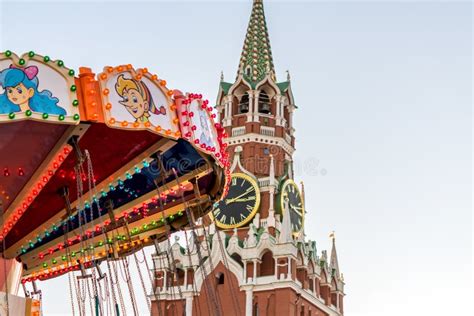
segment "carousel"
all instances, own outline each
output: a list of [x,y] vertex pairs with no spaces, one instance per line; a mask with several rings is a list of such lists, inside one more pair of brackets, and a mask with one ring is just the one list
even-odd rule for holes
[[[226,194],[229,177],[227,157],[223,140],[226,136],[207,101],[198,94],[187,94],[167,88],[167,82],[145,68],[136,69],[131,65],[106,67],[97,75],[85,66],[75,70],[67,68],[64,62],[31,52],[19,56],[10,51],[0,53],[0,193],[1,315],[41,315],[41,293],[38,282],[67,274],[73,314],[85,315],[87,310],[94,315],[125,315],[124,299],[134,300],[135,287],[142,287],[146,293],[146,284],[154,281],[146,260],[137,259],[144,256],[143,247],[169,241],[170,235],[183,229],[194,234],[196,220],[209,212],[213,204]],[[133,262],[139,270],[140,282],[132,282],[129,269]],[[118,273],[126,275],[126,283],[119,287]],[[21,286],[26,298],[15,296]]]

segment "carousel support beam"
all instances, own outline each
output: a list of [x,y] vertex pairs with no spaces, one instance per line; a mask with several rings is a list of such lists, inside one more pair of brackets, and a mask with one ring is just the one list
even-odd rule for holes
[[[118,229],[117,224],[115,219],[114,210],[114,205],[112,200],[108,199],[105,203],[105,207],[110,220],[113,225],[114,229],[111,233],[112,233],[112,237],[114,237],[114,231]],[[111,248],[112,250],[113,258],[117,259],[119,257],[117,248],[112,245],[108,245],[108,255],[112,254],[109,251]],[[107,232],[107,231],[104,230],[105,237],[107,241],[109,240],[109,236]],[[106,242],[107,246],[108,242]]]
[[75,135],[68,140],[68,144],[72,147],[76,155],[77,160],[77,164],[78,166],[82,164],[84,162],[85,158],[84,154],[83,154],[78,142],[79,140],[79,136]]
[[42,291],[37,288],[36,281],[32,281],[33,290],[34,291],[30,293],[33,295],[38,295],[41,299],[42,293]]
[[92,274],[87,274],[86,270],[83,263],[81,262],[79,262],[80,272],[81,270],[81,275],[79,276],[77,276],[77,280],[92,278]]
[[30,298],[30,293],[27,289],[26,287],[26,283],[22,283],[22,286],[24,294],[26,298]]
[[101,269],[98,261],[96,259],[95,264],[95,265],[98,275],[98,279],[99,281],[105,278],[106,277],[106,273],[104,273]]

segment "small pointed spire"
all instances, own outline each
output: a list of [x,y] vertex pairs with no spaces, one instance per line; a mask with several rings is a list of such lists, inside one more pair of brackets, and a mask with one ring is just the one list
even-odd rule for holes
[[301,194],[303,202],[303,205],[305,205],[305,193],[304,182],[302,181],[300,182],[301,188]]
[[286,70],[287,77],[287,81],[290,81],[291,79],[289,70]]
[[332,240],[332,245],[330,263],[330,268],[333,270],[336,277],[339,278],[340,273],[339,269],[337,253],[336,248],[336,242],[335,233],[333,230],[330,235],[330,237]]
[[224,76],[223,71],[221,71],[220,80],[221,82],[224,81]]
[[270,154],[270,164],[269,169],[270,167],[269,173],[269,177],[270,185],[274,185],[275,183],[275,173],[274,162],[274,158],[272,154]]
[[288,197],[286,197],[283,202],[285,211],[283,215],[283,220],[281,225],[281,229],[279,239],[279,243],[287,243],[293,241],[292,237],[292,233],[291,220],[289,214],[290,214],[289,207],[289,202]]
[[252,222],[249,226],[249,229],[247,233],[246,243],[245,244],[246,248],[250,248],[255,246],[257,243],[257,239],[255,235],[256,233],[255,225]]

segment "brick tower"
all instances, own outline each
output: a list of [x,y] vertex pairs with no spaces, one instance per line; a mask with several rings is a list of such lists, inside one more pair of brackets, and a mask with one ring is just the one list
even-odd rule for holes
[[304,238],[305,220],[304,187],[295,183],[293,176],[293,154],[295,150],[295,130],[293,126],[293,113],[297,108],[294,102],[289,73],[285,81],[277,82],[262,0],[254,0],[236,78],[233,83],[226,82],[221,74],[216,110],[221,123],[229,137],[227,151],[230,156],[232,179],[228,195],[222,201],[217,201],[210,216],[198,220],[199,229],[186,232],[187,244],[177,242],[156,244],[157,253],[153,256],[156,286],[152,295],[152,315],[293,315],[304,316],[343,315],[344,280],[339,268],[334,235],[332,233],[332,250],[329,258],[325,250],[318,254],[315,242]]

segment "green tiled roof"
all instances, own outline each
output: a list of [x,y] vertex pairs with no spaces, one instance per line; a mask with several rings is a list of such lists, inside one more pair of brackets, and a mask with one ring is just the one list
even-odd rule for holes
[[248,27],[240,60],[238,72],[243,72],[243,78],[254,86],[259,82],[269,73],[275,81],[275,73],[269,38],[262,0],[254,0],[252,11]]
[[220,85],[225,95],[227,95],[231,86],[232,86],[232,83],[222,82],[224,81],[220,82]]
[[279,88],[281,93],[283,94],[288,89],[290,82],[288,81],[284,81],[286,82],[277,83],[278,88]]

